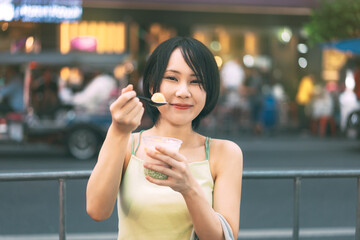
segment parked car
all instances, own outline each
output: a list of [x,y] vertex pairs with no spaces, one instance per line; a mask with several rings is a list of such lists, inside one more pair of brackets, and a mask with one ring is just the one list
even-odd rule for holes
[[346,132],[347,137],[349,138],[356,139],[360,139],[360,111],[359,109],[350,113],[347,121]]
[[68,66],[85,67],[90,68],[94,66],[106,69],[112,69],[126,58],[126,54],[105,54],[101,55],[92,53],[73,53],[69,54],[51,53],[42,53],[38,54],[0,54],[0,65],[12,64],[21,65],[25,69],[24,80],[24,97],[26,104],[26,111],[22,113],[17,113],[11,112],[0,117],[0,144],[3,142],[44,142],[54,144],[60,144],[65,145],[71,155],[78,159],[89,159],[95,156],[98,152],[112,119],[108,106],[104,106],[101,111],[94,112],[90,113],[69,104],[62,104],[58,106],[52,117],[43,117],[36,112],[31,97],[31,81],[33,81],[32,75],[38,66],[54,66],[59,67]]
[[51,120],[38,118],[36,115],[28,114],[20,114],[12,113],[8,114],[4,117],[0,118],[0,141],[14,142],[25,142],[29,143],[36,142],[42,142],[50,144],[61,144],[66,147],[69,153],[77,159],[89,159],[95,156],[98,152],[100,146],[105,136],[107,130],[111,123],[111,117],[110,113],[89,114],[81,112],[80,113],[72,109],[66,109],[68,110],[63,110],[57,115],[56,119]]

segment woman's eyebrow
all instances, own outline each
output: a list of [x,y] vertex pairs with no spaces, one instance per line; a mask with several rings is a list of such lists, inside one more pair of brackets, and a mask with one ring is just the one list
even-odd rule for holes
[[[169,69],[165,71],[165,73],[170,72],[178,74],[181,74],[179,71],[171,69]],[[198,75],[194,73],[193,72],[190,76],[198,77]]]
[[176,70],[169,69],[165,71],[165,73],[170,72],[176,73],[179,74],[180,72]]

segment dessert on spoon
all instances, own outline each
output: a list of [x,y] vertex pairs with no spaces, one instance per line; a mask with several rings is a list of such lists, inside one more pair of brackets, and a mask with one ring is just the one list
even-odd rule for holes
[[166,100],[163,94],[159,93],[154,93],[151,98],[152,99],[141,96],[138,96],[138,98],[147,102],[152,106],[156,107],[161,106],[167,104]]

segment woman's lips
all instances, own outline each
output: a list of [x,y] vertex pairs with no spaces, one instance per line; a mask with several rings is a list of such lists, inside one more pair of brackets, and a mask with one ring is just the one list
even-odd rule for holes
[[192,105],[186,104],[182,104],[174,103],[176,104],[172,104],[170,105],[177,109],[184,110],[188,109],[192,107]]

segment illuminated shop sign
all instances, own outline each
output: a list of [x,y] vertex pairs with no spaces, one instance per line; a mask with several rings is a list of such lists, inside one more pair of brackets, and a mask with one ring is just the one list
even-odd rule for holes
[[75,21],[80,19],[82,15],[82,0],[0,0],[0,21],[12,21],[35,22],[56,22],[71,21]]

